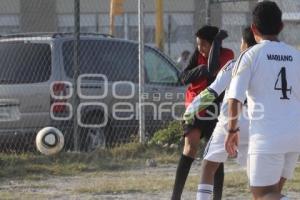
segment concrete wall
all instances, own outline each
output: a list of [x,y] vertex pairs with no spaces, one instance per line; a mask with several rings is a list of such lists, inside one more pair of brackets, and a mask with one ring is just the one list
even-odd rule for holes
[[[0,15],[6,16],[0,19],[0,26],[6,26],[6,22],[10,20],[7,24],[15,28],[20,26],[20,32],[36,32],[57,31],[59,22],[66,20],[70,21],[69,25],[72,29],[73,19],[72,15],[74,12],[74,0],[0,0]],[[256,1],[241,2],[237,2],[216,4],[211,4],[210,20],[211,24],[227,29],[230,33],[230,37],[224,42],[224,45],[235,49],[236,53],[238,53],[242,25],[243,26],[251,22],[251,16],[250,12],[256,3]],[[181,13],[185,14],[190,13],[193,17],[193,31],[186,38],[194,37],[196,30],[206,23],[206,0],[164,0],[164,11],[166,15],[173,13],[179,14]],[[81,0],[81,13],[85,15],[81,17],[87,27],[90,24],[95,24],[98,26],[103,26],[102,22],[104,18],[108,21],[108,16],[110,4],[110,0]],[[300,8],[300,0],[275,0],[279,5],[285,14],[299,14]],[[138,7],[138,0],[124,0],[124,12],[127,14],[123,21],[128,21],[132,15],[137,13]],[[287,23],[287,28],[294,31],[285,31],[282,35],[290,40],[297,40],[296,43],[300,43],[296,36],[298,32],[299,28],[293,24],[295,21]],[[155,14],[155,0],[144,0],[145,6],[145,14]],[[194,40],[189,42],[184,41],[184,44],[180,42],[173,45],[182,46],[182,49],[177,47],[172,48],[181,50],[186,48],[191,49],[194,44]],[[180,22],[177,17],[174,23],[184,24],[185,18],[180,18]],[[98,16],[100,14],[97,18],[91,20],[94,16]],[[3,30],[8,30],[9,28],[5,27]],[[94,23],[93,20],[98,22]]]
[[1,0],[0,3],[1,7],[0,5],[0,14],[7,14],[20,13],[20,0]]
[[54,0],[21,0],[20,3],[20,20],[21,32],[52,32],[56,31],[57,18],[55,8],[56,10],[56,1]]
[[[100,13],[105,13],[109,12],[110,0],[83,0],[85,1],[81,1],[81,12],[97,13],[102,12]],[[193,12],[195,8],[194,4],[194,0],[176,0],[178,1],[170,0],[164,0],[164,11],[167,12],[189,12],[187,11]],[[73,4],[74,0],[56,0],[57,4],[56,8],[58,13],[72,13],[73,11]],[[125,12],[137,12],[138,10],[138,0],[125,0],[124,3],[124,8]],[[155,10],[155,1],[153,0],[144,0],[145,6],[145,12],[154,12]]]

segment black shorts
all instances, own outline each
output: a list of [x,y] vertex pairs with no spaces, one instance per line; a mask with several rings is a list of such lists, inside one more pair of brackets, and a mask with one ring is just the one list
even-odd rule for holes
[[[207,120],[201,119],[199,119],[196,117],[193,123],[194,124],[186,125],[184,123],[183,128],[183,135],[184,137],[189,134],[190,131],[196,129],[200,130],[201,136],[200,134],[200,139],[204,138],[207,142],[211,136],[218,121],[218,120],[216,117],[213,119],[210,118],[213,117],[206,113],[206,116],[209,117],[205,119]],[[219,113],[220,107],[220,100],[218,99],[214,101],[216,102],[218,106],[216,111],[213,106],[210,106],[206,109],[208,110],[212,113],[217,113],[217,116],[220,112]],[[211,120],[208,120],[209,119]]]
[[217,119],[211,120],[201,120],[196,118],[193,124],[185,125],[183,125],[183,135],[184,137],[189,134],[190,131],[196,129],[200,130],[201,136],[200,134],[200,139],[204,138],[207,142],[211,136],[218,121]]

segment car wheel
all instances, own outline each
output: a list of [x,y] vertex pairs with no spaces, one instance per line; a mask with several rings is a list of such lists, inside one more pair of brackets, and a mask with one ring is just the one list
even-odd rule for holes
[[105,129],[103,128],[89,128],[83,130],[83,134],[84,136],[82,140],[82,144],[81,146],[83,151],[88,152],[92,152],[96,150],[97,149],[104,149],[106,146],[106,142]]

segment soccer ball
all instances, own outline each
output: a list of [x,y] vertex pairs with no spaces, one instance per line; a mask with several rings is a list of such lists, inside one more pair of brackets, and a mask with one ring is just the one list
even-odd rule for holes
[[39,131],[36,137],[36,146],[38,150],[38,151],[45,155],[51,155],[56,154],[61,151],[64,145],[64,137],[61,131],[56,128],[52,127],[45,127]]

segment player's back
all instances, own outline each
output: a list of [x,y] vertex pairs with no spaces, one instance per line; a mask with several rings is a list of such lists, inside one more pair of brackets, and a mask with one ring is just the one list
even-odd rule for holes
[[[267,138],[272,141],[270,144],[274,145],[274,143],[291,144],[291,149],[294,149],[298,144],[300,149],[300,125],[299,121],[300,117],[300,55],[299,51],[288,45],[282,42],[264,41],[252,49],[251,49],[248,55],[252,55],[253,61],[251,67],[251,74],[252,74],[248,91],[248,103],[250,112],[251,124],[250,129],[252,133],[252,137],[258,137],[257,140],[263,139],[261,137]],[[265,146],[266,149],[278,150],[280,152],[284,149],[289,149],[280,144],[277,148]]]

